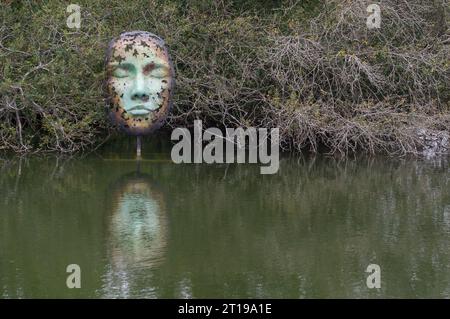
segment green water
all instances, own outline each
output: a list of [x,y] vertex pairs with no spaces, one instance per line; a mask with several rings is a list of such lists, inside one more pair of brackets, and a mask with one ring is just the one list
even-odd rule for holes
[[[44,158],[10,158],[0,162],[0,298],[26,297],[149,298],[235,298],[311,298],[450,297],[450,171],[448,161],[394,160],[382,158],[339,161],[331,158],[282,157],[277,175],[259,175],[259,165],[217,165],[195,164],[177,165],[170,163],[170,146],[155,143],[147,146],[139,168],[133,159],[133,146],[116,149],[109,147],[95,154],[70,159]],[[77,263],[81,268],[81,289],[67,289],[66,266]],[[381,267],[381,289],[368,289],[366,267],[373,262]]]

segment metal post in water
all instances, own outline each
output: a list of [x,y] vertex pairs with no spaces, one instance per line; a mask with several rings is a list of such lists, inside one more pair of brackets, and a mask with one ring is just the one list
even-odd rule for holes
[[142,140],[142,136],[138,135],[137,138],[137,158],[139,159],[141,158],[141,154]]

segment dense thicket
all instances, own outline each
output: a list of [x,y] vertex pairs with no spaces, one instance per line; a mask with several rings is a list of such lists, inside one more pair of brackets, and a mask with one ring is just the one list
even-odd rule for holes
[[316,152],[320,146],[333,153],[346,153],[360,150],[371,153],[382,152],[393,154],[419,153],[430,140],[444,143],[450,129],[449,47],[449,0],[385,0],[380,3],[382,18],[381,28],[369,30],[366,25],[367,6],[374,1],[357,0],[295,1],[228,1],[212,0],[178,1],[159,0],[131,1],[115,0],[77,1],[82,9],[81,29],[68,29],[66,5],[58,1],[9,1],[0,3],[0,148],[20,152],[48,151],[73,152],[92,148],[113,132],[105,117],[102,84],[104,76],[104,51],[109,40],[126,30],[147,30],[161,35],[169,46],[176,67],[177,85],[173,110],[165,129],[177,126],[192,126],[194,119],[203,119],[210,126],[251,126],[280,127],[282,146],[288,149],[308,148]]

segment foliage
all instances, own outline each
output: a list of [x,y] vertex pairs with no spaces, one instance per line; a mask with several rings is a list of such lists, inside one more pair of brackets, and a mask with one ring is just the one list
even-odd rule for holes
[[109,40],[124,31],[143,30],[154,32],[165,39],[174,60],[177,84],[173,110],[165,129],[177,126],[191,127],[194,119],[202,119],[206,124],[221,127],[249,126],[280,127],[283,148],[299,150],[306,147],[316,152],[322,146],[332,153],[346,153],[359,150],[397,154],[418,153],[422,145],[416,133],[418,129],[449,132],[450,120],[448,0],[382,1],[382,29],[368,30],[365,23],[368,0],[338,1],[300,1],[146,0],[129,2],[115,0],[77,1],[82,9],[81,29],[69,29],[66,25],[66,4],[59,1],[15,1],[0,2],[0,149],[22,152],[54,151],[70,153],[94,148],[115,131],[106,120],[102,87],[104,76],[104,53]]

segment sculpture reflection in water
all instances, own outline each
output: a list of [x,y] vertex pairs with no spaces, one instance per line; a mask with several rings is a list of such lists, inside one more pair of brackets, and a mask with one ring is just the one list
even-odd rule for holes
[[143,283],[139,275],[140,271],[145,271],[148,278],[148,271],[158,267],[164,260],[167,238],[167,220],[165,208],[164,195],[148,175],[139,173],[139,168],[136,173],[126,174],[113,187],[110,212],[108,216],[108,249],[109,255],[108,268],[104,281],[104,291],[105,295],[128,297],[133,295],[137,292],[152,295],[144,289],[151,289],[151,283]]

